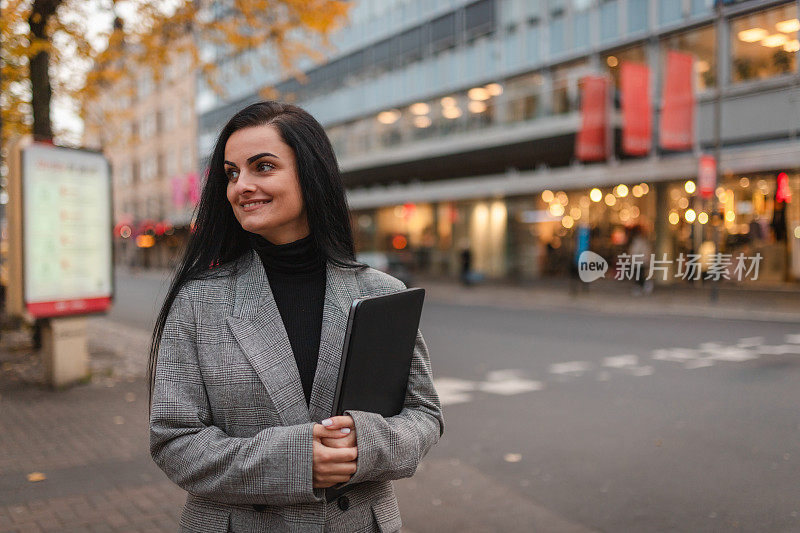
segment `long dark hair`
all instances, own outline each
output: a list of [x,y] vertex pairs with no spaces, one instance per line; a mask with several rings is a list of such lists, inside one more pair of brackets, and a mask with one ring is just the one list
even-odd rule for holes
[[356,261],[348,207],[337,161],[331,144],[322,126],[307,112],[298,106],[275,101],[263,101],[250,105],[236,113],[221,130],[210,159],[207,178],[197,207],[194,228],[179,264],[156,322],[151,340],[148,369],[149,390],[151,401],[155,378],[155,370],[162,335],[168,314],[180,289],[190,280],[235,273],[235,261],[252,248],[248,232],[242,228],[235,216],[226,195],[228,179],[223,166],[225,147],[230,136],[240,129],[257,126],[274,125],[285,143],[294,151],[299,182],[311,234],[320,252],[327,261],[344,268],[360,268],[366,266]]

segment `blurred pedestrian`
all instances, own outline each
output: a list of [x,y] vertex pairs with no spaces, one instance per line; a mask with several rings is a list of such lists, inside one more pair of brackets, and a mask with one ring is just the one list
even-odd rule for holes
[[[270,101],[254,103],[234,115],[222,129],[211,156],[209,175],[199,203],[196,225],[156,323],[150,354],[150,446],[153,459],[171,479],[189,493],[180,520],[182,531],[226,531],[235,524],[237,531],[398,531],[402,524],[391,480],[411,476],[422,458],[442,435],[444,426],[439,399],[433,385],[427,347],[421,335],[417,335],[403,413],[387,418],[370,412],[348,411],[342,416],[331,416],[349,308],[355,298],[392,292],[405,288],[396,278],[356,262],[346,199],[333,149],[321,125],[301,107]],[[333,498],[328,487],[346,488],[347,494]]]
[[636,225],[631,230],[629,253],[633,266],[633,273],[635,277],[636,286],[634,290],[634,294],[652,294],[653,284],[652,280],[648,279],[652,252],[652,247],[646,233],[644,226],[640,225]]
[[461,244],[460,261],[460,279],[463,285],[468,286],[472,285],[474,281],[474,275],[472,269],[472,253],[470,247],[469,241],[465,239]]
[[590,245],[591,231],[588,225],[582,224],[577,227],[575,234],[575,248],[572,260],[570,266],[570,293],[577,293],[579,288],[584,292],[588,291],[588,283],[584,283],[580,278],[580,257],[585,251],[589,251]]

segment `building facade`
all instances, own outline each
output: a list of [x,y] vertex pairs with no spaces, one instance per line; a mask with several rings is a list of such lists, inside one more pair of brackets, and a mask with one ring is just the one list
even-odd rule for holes
[[174,263],[188,234],[192,210],[197,200],[200,183],[198,175],[196,146],[197,124],[195,105],[196,82],[188,57],[176,57],[173,63],[164,66],[158,79],[150,69],[131,70],[129,75],[101,94],[94,110],[85,117],[85,145],[102,150],[111,163],[115,228],[115,257],[118,264],[146,267],[168,267]]
[[[719,7],[710,0],[400,0],[355,3],[349,26],[332,38],[337,50],[322,65],[305,65],[306,85],[254,69],[224,101],[199,85],[198,153],[207,155],[220,124],[245,104],[259,99],[253,88],[272,83],[321,120],[334,144],[346,185],[359,250],[393,253],[426,275],[457,275],[465,248],[471,253],[473,268],[489,278],[531,279],[569,274],[581,234],[589,236],[589,248],[611,261],[628,251],[633,233],[644,231],[657,257],[708,251],[763,257],[757,282],[796,283],[800,278],[800,77],[798,66],[799,1],[723,1]],[[661,149],[658,136],[664,93],[666,56],[672,50],[692,55],[695,104],[693,149],[678,151]],[[654,139],[650,151],[634,158],[621,151],[620,69],[627,61],[648,65]],[[575,155],[576,136],[581,127],[581,92],[584,76],[604,76],[612,86],[611,133],[614,147],[605,162],[583,163]],[[702,154],[718,155],[719,178],[711,199],[698,196],[698,165]],[[245,54],[222,62],[222,68],[232,69],[253,59]],[[670,271],[666,279],[680,282]]]

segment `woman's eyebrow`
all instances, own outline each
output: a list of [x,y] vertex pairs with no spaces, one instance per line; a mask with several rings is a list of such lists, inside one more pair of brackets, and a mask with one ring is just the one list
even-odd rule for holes
[[[250,164],[255,161],[261,158],[266,156],[275,158],[280,159],[279,157],[274,154],[268,152],[265,152],[254,155],[247,159],[247,163]],[[224,163],[225,164],[235,167],[238,165],[229,161],[225,160]]]
[[273,154],[268,152],[263,152],[265,153],[260,153],[253,156],[247,159],[247,163],[250,164],[255,161],[265,156],[272,157],[279,159],[279,157]]

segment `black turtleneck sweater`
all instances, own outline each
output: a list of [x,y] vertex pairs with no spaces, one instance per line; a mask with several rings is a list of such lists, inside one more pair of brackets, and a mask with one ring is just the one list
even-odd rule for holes
[[275,301],[280,313],[297,365],[307,403],[310,403],[311,391],[317,364],[319,350],[326,279],[326,264],[310,235],[290,243],[277,245],[256,234],[251,234],[250,239],[264,266]]

